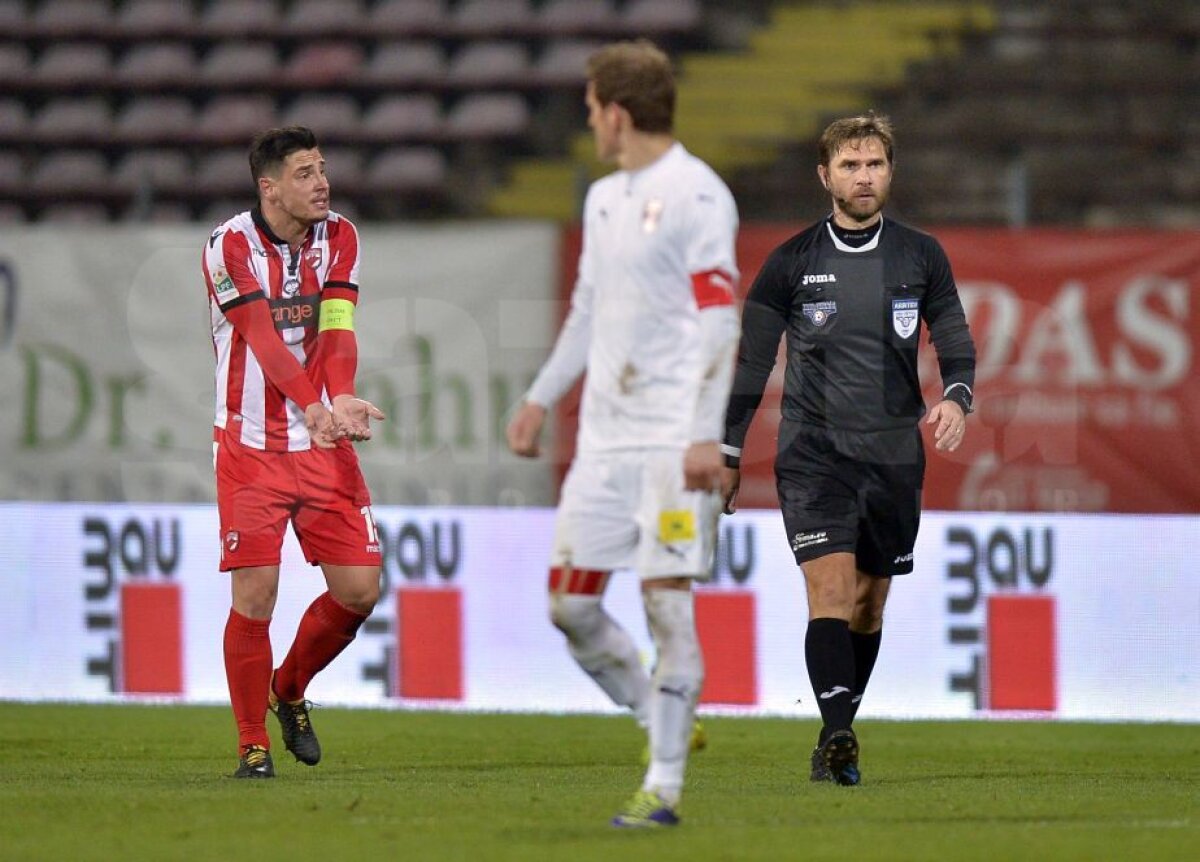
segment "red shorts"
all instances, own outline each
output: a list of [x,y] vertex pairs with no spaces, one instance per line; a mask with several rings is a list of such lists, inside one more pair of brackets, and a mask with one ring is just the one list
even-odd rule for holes
[[247,447],[218,427],[215,463],[221,544],[221,571],[254,566],[279,565],[286,524],[290,521],[309,564],[360,565],[382,565],[381,548],[370,508],[370,497],[353,448],[346,440],[335,448],[288,452],[270,452]]

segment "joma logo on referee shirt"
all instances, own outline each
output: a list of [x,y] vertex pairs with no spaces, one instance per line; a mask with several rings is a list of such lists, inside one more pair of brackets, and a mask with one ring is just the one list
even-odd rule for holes
[[816,274],[814,275],[804,275],[802,278],[802,285],[816,284],[821,283],[836,283],[836,276],[833,274]]

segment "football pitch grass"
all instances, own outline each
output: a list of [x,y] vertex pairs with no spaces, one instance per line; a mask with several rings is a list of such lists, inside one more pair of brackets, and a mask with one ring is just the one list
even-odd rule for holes
[[598,860],[624,862],[639,860],[1021,860],[1200,860],[1200,725],[1136,725],[1027,722],[858,722],[865,784],[856,788],[809,784],[807,763],[816,727],[812,721],[708,717],[709,748],[692,759],[680,826],[670,831],[632,832],[611,829],[607,820],[640,783],[642,738],[630,718],[590,716],[492,715],[317,708],[312,715],[326,754],[315,769],[299,764],[282,748],[274,718],[268,717],[278,778],[272,781],[235,781],[227,776],[236,765],[232,717],[219,707],[39,705],[0,703],[0,860],[421,860]]

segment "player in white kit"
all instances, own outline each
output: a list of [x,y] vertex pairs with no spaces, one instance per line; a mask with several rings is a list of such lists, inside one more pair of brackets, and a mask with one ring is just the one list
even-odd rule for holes
[[[566,636],[570,654],[617,704],[629,707],[650,735],[650,763],[641,788],[612,821],[615,826],[675,826],[698,696],[705,672],[694,620],[691,583],[710,576],[720,502],[717,492],[722,462],[719,447],[739,326],[734,300],[737,211],[723,180],[673,138],[675,91],[669,59],[648,41],[608,44],[589,59],[586,101],[598,156],[620,168],[591,185],[584,206],[582,253],[570,311],[554,349],[508,426],[509,447],[519,455],[535,457],[546,412],[586,370],[576,456],[561,490],[549,583],[551,620]],[[645,612],[658,655],[652,677],[643,668],[634,641],[602,608],[602,596],[612,570],[632,567],[641,578]]]

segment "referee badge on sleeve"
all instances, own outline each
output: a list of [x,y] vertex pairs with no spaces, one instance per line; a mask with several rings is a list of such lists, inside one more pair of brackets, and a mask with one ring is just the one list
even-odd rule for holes
[[919,299],[892,299],[892,316],[893,328],[900,338],[906,339],[912,336],[916,331],[919,318]]

